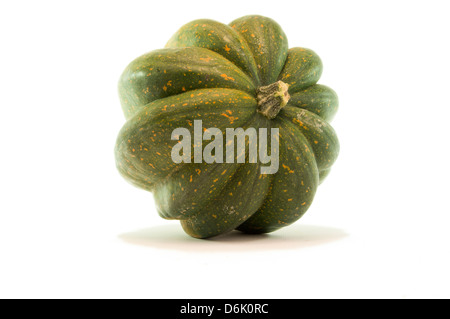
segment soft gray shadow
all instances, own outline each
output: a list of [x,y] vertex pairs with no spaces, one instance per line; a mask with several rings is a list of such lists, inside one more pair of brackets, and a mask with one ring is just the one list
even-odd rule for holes
[[162,249],[198,252],[248,251],[275,250],[296,249],[329,243],[346,237],[348,235],[342,230],[337,228],[309,225],[292,225],[276,232],[268,234],[256,235],[249,235],[236,231],[209,239],[198,239],[192,238],[183,232],[179,224],[157,226],[130,232],[119,235],[119,238],[130,244]]

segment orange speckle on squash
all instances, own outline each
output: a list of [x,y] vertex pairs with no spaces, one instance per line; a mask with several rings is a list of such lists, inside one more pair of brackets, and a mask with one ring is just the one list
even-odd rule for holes
[[234,117],[227,114],[227,113],[223,113],[220,115],[227,117],[229,120],[231,125],[232,124],[233,124],[236,119],[238,119],[238,117]]
[[221,74],[221,77],[228,81],[229,80],[235,81],[233,80],[236,80],[232,77],[230,77],[225,74]]
[[294,171],[290,169],[291,168],[286,165],[282,164],[283,168],[287,170],[288,170],[289,173],[294,173]]

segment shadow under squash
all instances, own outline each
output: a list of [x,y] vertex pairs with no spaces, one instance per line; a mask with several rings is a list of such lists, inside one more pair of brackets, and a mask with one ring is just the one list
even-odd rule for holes
[[195,252],[207,252],[254,251],[275,250],[296,249],[329,243],[346,237],[347,235],[343,230],[335,228],[329,227],[309,225],[292,225],[285,228],[269,234],[251,235],[236,231],[226,234],[208,239],[196,239],[185,234],[178,222],[177,224],[157,226],[130,232],[119,235],[119,238],[130,244],[162,249],[169,250],[175,250]]

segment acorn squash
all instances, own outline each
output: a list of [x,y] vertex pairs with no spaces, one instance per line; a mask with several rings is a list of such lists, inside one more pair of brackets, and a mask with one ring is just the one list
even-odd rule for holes
[[[184,230],[193,237],[205,238],[225,233],[235,229],[248,233],[267,233],[291,224],[300,218],[311,205],[318,186],[328,174],[339,153],[339,144],[335,132],[329,124],[339,106],[336,92],[326,86],[317,84],[322,72],[322,62],[316,53],[309,49],[297,47],[289,49],[287,38],[280,26],[272,19],[260,16],[245,16],[226,25],[212,20],[202,19],[185,24],[168,42],[165,48],[147,53],[131,62],[120,77],[119,94],[123,111],[127,120],[118,136],[115,153],[118,171],[131,183],[153,193],[159,214],[164,218],[180,220]],[[188,152],[183,162],[172,160],[173,148],[181,142],[174,138],[174,130],[181,128],[195,136],[195,126],[200,121],[202,134],[214,127],[225,133],[229,128],[255,129],[264,135],[268,130],[277,129],[277,141],[278,170],[274,173],[263,173],[262,168],[266,165],[261,160],[251,161],[247,148],[242,161],[195,161],[196,151]],[[205,148],[212,138],[196,140]],[[244,141],[248,147],[251,140],[248,135]],[[270,144],[276,143],[267,135]],[[213,153],[221,155],[217,148]]]

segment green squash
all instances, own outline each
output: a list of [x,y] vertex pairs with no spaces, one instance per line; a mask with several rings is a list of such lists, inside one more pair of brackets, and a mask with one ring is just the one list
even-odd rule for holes
[[[120,101],[127,120],[118,137],[115,152],[118,170],[131,183],[153,193],[159,214],[165,219],[179,219],[186,233],[197,238],[205,238],[228,232],[235,229],[248,233],[267,233],[291,224],[300,218],[310,207],[319,184],[328,174],[339,152],[339,145],[334,129],[327,123],[333,118],[338,106],[337,94],[331,89],[317,83],[323,70],[320,58],[311,50],[297,47],[289,49],[286,35],[274,20],[260,16],[244,16],[227,25],[211,20],[196,20],[185,25],[171,38],[165,48],[148,53],[131,62],[122,74],[119,83]],[[224,132],[229,128],[279,129],[279,170],[274,174],[261,174],[262,162],[250,162],[247,152],[244,163],[222,163],[175,163],[171,156],[172,148],[179,142],[172,139],[172,132],[177,128],[185,128],[194,136],[194,120],[202,120],[203,128],[217,128]],[[203,141],[203,147],[211,141]]]

